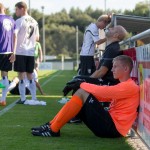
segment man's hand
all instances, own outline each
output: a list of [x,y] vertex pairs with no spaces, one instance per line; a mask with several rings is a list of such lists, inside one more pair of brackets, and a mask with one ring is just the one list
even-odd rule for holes
[[[66,96],[69,92],[73,90],[74,91],[76,91],[80,88],[80,84],[83,82],[85,82],[85,80],[83,79],[79,79],[73,78],[71,81],[67,82],[67,83],[63,90],[64,96]],[[74,93],[75,92],[73,92],[73,93]]]
[[67,86],[69,85],[66,85],[63,90],[64,96],[65,96],[73,89]]
[[79,76],[75,76],[74,79],[81,79],[88,83],[99,85],[101,85],[101,81],[99,79],[87,76],[81,75],[77,75]]
[[73,79],[67,83],[68,87],[72,88],[73,90],[76,89],[80,88],[80,84],[83,82],[85,82],[85,80],[83,79],[75,78]]
[[16,57],[14,53],[13,52],[9,58],[10,62],[13,63],[16,59]]

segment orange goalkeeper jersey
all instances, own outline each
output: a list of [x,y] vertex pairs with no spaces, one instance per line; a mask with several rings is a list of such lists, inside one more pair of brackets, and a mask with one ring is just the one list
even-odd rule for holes
[[111,102],[109,112],[114,122],[117,129],[121,135],[125,136],[128,132],[135,120],[137,116],[137,108],[139,104],[139,86],[135,84],[135,83],[132,79],[128,79],[127,81],[119,83],[119,84],[112,86],[102,86],[86,83],[85,82],[80,85],[80,89],[81,88],[90,93],[100,101],[103,102]]

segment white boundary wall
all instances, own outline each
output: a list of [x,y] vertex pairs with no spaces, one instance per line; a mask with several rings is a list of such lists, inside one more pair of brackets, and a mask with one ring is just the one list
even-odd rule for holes
[[63,62],[59,61],[57,62],[44,62],[40,63],[39,70],[74,70],[75,66],[74,67],[74,62],[73,61],[71,62]]
[[150,147],[150,44],[149,44],[147,45],[146,45],[139,47],[136,48],[136,55],[138,67],[138,77],[140,88],[140,105],[138,121],[137,131],[142,138],[149,147]]
[[[138,73],[138,80],[140,88],[140,106],[138,119],[137,126],[137,132],[141,137],[143,140],[149,147],[150,149],[150,44],[145,45],[138,47],[134,47],[137,40],[147,38],[145,37],[150,37],[150,29],[149,29],[145,31],[128,39],[124,41],[120,42],[120,45],[127,45],[127,44],[135,50],[136,54],[134,54],[136,59],[136,66],[135,66]],[[135,68],[134,69],[135,71]]]

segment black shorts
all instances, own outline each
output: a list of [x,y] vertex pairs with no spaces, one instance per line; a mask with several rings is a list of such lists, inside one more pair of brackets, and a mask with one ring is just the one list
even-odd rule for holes
[[34,65],[35,61],[34,60],[34,56],[28,56],[16,55],[16,61],[14,63],[14,71],[19,72],[23,72],[32,73],[34,69]]
[[0,54],[0,70],[2,71],[6,71],[7,72],[12,70],[12,64],[9,59],[11,55],[12,54]]
[[92,56],[80,56],[80,62],[78,72],[79,75],[85,75],[89,76],[93,74],[95,72],[96,68],[94,60],[94,57]]
[[[9,91],[11,94],[16,95],[20,95],[19,90],[19,86],[18,88],[19,84],[17,84],[16,87]],[[30,92],[28,88],[25,88],[26,95],[30,95]]]
[[94,134],[99,137],[105,137],[110,138],[119,137],[121,136],[119,132],[118,132],[112,119],[107,109],[106,111],[103,106],[101,104],[96,98],[91,95],[90,94],[86,101],[81,110],[79,113],[79,115],[81,119]]

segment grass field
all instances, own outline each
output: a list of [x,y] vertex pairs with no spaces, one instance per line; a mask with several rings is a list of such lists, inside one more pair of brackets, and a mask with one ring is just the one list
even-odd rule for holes
[[[132,148],[127,143],[125,138],[118,138],[114,139],[104,138],[99,138],[94,135],[83,123],[78,125],[67,124],[62,128],[61,133],[61,137],[36,137],[32,136],[31,131],[31,127],[43,124],[52,119],[54,116],[63,105],[57,102],[62,98],[62,90],[66,82],[72,78],[76,73],[75,71],[39,71],[39,81],[46,95],[42,96],[37,91],[37,96],[39,100],[47,101],[47,106],[35,106],[23,105],[15,104],[15,101],[20,97],[8,94],[7,103],[7,107],[0,107],[0,150],[51,150],[49,149],[58,150],[131,150]],[[17,74],[12,72],[9,73],[10,79]]]

